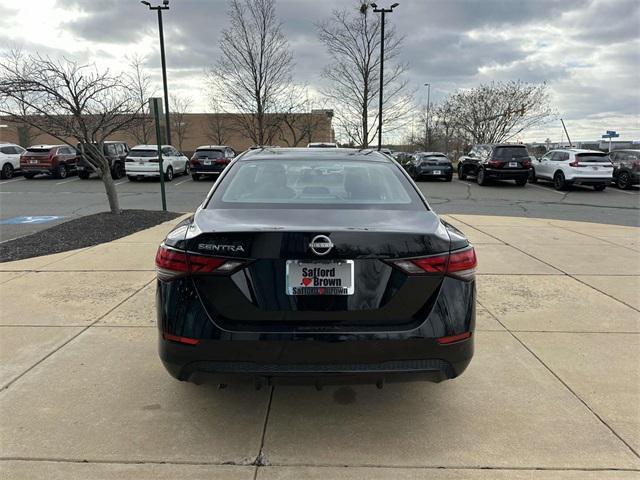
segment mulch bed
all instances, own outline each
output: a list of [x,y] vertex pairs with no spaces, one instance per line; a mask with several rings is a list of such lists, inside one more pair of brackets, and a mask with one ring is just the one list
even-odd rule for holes
[[154,226],[179,217],[182,213],[144,210],[123,210],[119,216],[106,212],[85,216],[62,223],[41,231],[0,244],[0,262],[12,261],[63,252],[96,245],[114,240]]

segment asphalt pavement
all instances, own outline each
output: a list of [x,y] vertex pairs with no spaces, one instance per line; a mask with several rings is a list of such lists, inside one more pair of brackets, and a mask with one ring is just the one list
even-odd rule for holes
[[[586,187],[573,187],[570,191],[560,192],[554,190],[550,184],[541,183],[518,188],[513,182],[497,182],[487,187],[480,187],[473,181],[461,181],[455,178],[452,182],[434,181],[420,181],[419,185],[435,210],[441,214],[459,213],[582,221],[631,226],[640,226],[640,188],[623,191],[611,186],[602,193]],[[20,177],[0,182],[0,242],[20,237],[76,217],[109,210],[102,182],[98,179],[81,180],[75,176],[62,180],[41,176],[29,180]],[[209,177],[195,183],[190,177],[181,176],[166,184],[168,210],[179,212],[190,212],[195,210],[212,186],[215,179]],[[116,183],[122,208],[159,210],[161,206],[159,181],[153,179],[137,182],[120,179]]]

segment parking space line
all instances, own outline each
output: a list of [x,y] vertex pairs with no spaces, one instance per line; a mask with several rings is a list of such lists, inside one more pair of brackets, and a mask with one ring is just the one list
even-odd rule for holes
[[565,195],[566,192],[558,191],[554,189],[545,187],[538,185],[529,183],[528,186],[540,189],[548,192],[555,193],[561,195]]
[[61,182],[57,182],[56,185],[59,185],[76,181],[78,181],[81,179],[79,178],[73,178]]
[[7,184],[5,183],[10,183],[23,180],[27,180],[23,177],[18,177],[20,178],[17,178],[0,182],[0,185]]
[[130,180],[127,179],[123,180],[119,182],[114,183],[116,186],[129,182],[129,181]]
[[188,179],[183,180],[180,182],[175,183],[174,185],[176,186],[181,185],[181,184],[186,182],[190,180],[190,178],[186,178]]
[[617,188],[608,188],[608,191],[613,192],[621,193],[629,195],[638,195],[636,192],[621,190]]

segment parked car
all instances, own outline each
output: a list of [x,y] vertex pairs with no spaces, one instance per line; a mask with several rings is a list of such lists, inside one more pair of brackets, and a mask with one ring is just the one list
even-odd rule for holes
[[413,155],[413,159],[408,168],[408,172],[415,181],[425,177],[430,178],[441,178],[448,182],[452,181],[453,171],[453,166],[446,154],[439,152],[420,152]]
[[20,167],[25,178],[30,179],[39,174],[47,174],[59,179],[64,179],[71,173],[77,171],[77,163],[78,157],[75,148],[67,145],[38,145],[27,148],[20,158]]
[[533,184],[539,180],[552,181],[556,190],[563,190],[573,185],[588,185],[601,192],[611,183],[613,176],[613,166],[606,153],[597,150],[575,149],[571,148],[553,150],[544,155],[541,159],[535,161],[531,169],[530,180]]
[[[160,173],[158,151],[157,146],[151,145],[139,145],[132,148],[126,157],[125,164],[125,169],[127,177],[130,181],[136,181],[142,178],[149,177],[159,177]],[[190,165],[187,157],[183,155],[171,145],[162,145],[162,154],[164,173],[164,179],[167,181],[173,181],[174,175],[181,174],[189,175],[190,171]]]
[[231,147],[220,145],[207,145],[198,147],[190,160],[190,167],[192,179],[196,182],[202,175],[217,175],[222,172],[236,155],[235,151]]
[[169,373],[180,380],[197,382],[208,377],[220,385],[250,378],[257,386],[287,380],[309,382],[318,386],[335,382],[368,381],[381,387],[386,380],[444,380],[460,376],[472,359],[475,321],[475,251],[461,232],[437,216],[405,172],[392,159],[376,151],[282,148],[244,152],[230,166],[192,217],[175,226],[157,250],[157,319],[160,357]]
[[[125,161],[126,157],[129,152],[129,147],[126,142],[118,141],[105,141],[103,145],[103,154],[106,158],[108,160],[112,178],[115,179],[119,179],[124,177],[126,173],[125,166]],[[93,170],[86,160],[85,161],[80,154],[78,162],[78,176],[82,179],[88,179],[93,171]],[[78,152],[81,152],[82,145],[78,144],[76,148]]]
[[20,157],[23,152],[24,154],[25,149],[18,145],[10,143],[0,143],[0,179],[9,179],[13,178],[15,171],[20,169]]
[[636,149],[626,149],[624,150],[617,150],[609,153],[609,158],[613,165],[613,181],[618,188],[623,189],[631,188],[631,186],[640,184],[640,150]]
[[332,142],[311,142],[313,143],[308,143],[307,148],[338,148],[337,144]]
[[510,144],[484,144],[474,145],[468,155],[460,157],[457,168],[459,180],[464,180],[469,176],[475,177],[478,185],[484,186],[490,179],[506,180],[515,180],[516,185],[521,186],[526,185],[531,165],[531,158],[525,145],[519,144]]

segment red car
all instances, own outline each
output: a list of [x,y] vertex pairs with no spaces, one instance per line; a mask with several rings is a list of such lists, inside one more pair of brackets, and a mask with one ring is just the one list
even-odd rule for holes
[[20,167],[25,178],[29,179],[33,178],[36,174],[47,174],[51,175],[55,178],[63,179],[67,177],[69,173],[76,171],[78,158],[75,148],[65,145],[36,145],[28,148],[20,157]]

